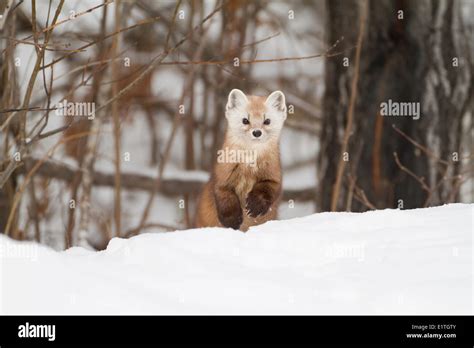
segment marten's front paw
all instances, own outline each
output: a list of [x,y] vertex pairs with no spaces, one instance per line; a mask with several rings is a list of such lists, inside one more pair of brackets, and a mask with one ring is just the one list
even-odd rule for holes
[[255,217],[266,214],[270,207],[272,202],[264,196],[261,192],[251,191],[248,195],[246,201],[246,208],[248,213],[251,217]]
[[236,230],[239,229],[239,228],[243,221],[243,215],[242,210],[240,208],[236,209],[226,212],[219,214],[219,219],[222,224],[224,227],[228,227]]

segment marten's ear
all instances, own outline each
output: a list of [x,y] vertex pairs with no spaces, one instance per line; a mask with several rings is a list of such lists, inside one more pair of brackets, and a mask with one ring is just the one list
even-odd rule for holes
[[278,111],[282,112],[286,111],[286,106],[284,93],[280,91],[273,91],[267,98],[265,104],[270,107],[274,108]]
[[228,111],[232,109],[244,109],[248,102],[248,100],[246,96],[241,90],[237,89],[234,89],[229,93],[228,100],[226,107],[226,111]]
[[268,107],[273,109],[279,112],[283,112],[285,116],[284,116],[286,119],[286,106],[285,97],[282,91],[273,91],[268,97],[265,102],[265,103]]

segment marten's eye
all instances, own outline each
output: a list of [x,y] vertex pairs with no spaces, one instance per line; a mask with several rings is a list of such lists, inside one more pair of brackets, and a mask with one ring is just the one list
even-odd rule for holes
[[269,125],[271,122],[271,120],[269,119],[265,119],[264,121],[264,125]]
[[248,119],[249,118],[243,118],[242,123],[246,125],[248,125],[250,123]]

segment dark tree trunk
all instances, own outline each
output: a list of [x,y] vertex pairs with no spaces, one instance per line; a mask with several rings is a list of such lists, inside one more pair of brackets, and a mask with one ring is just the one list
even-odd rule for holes
[[[458,152],[461,157],[462,118],[467,114],[465,108],[472,93],[472,79],[469,65],[470,59],[460,17],[459,2],[436,0],[404,1],[379,0],[369,1],[367,21],[362,45],[357,96],[354,111],[354,121],[348,145],[348,160],[345,167],[337,208],[343,210],[349,197],[351,209],[357,211],[367,210],[367,205],[356,199],[357,188],[363,190],[369,202],[378,208],[393,208],[401,205],[404,209],[444,203],[456,188],[453,180],[446,180],[437,185],[443,175],[451,176],[459,171],[459,162],[452,161],[452,152]],[[318,161],[319,186],[318,207],[321,211],[330,210],[338,162],[341,155],[341,142],[346,122],[350,91],[350,84],[354,75],[354,48],[341,55],[327,59],[325,83],[324,112],[320,155]],[[356,45],[362,1],[333,1],[327,1],[328,20],[327,25],[327,40],[332,43],[344,36],[344,47],[351,47]],[[381,103],[390,101],[397,102],[420,102],[420,119],[408,116],[381,116]],[[394,126],[447,163],[444,164],[411,143],[403,136],[394,130]],[[395,160],[394,153],[398,155],[401,164],[427,183],[425,189],[416,178],[401,169]],[[355,178],[356,190],[352,197],[350,179]],[[459,58],[459,66],[453,66],[454,57]],[[349,58],[349,66],[344,66],[344,57]]]

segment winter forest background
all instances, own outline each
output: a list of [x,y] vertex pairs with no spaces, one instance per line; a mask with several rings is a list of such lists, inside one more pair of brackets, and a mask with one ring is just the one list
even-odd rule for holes
[[[474,0],[260,1],[154,1],[4,0],[0,2],[0,231],[18,240],[36,240],[60,250],[78,244],[102,251],[113,236],[128,237],[141,233],[173,231],[192,227],[196,198],[211,169],[226,126],[224,109],[228,92],[235,87],[249,94],[266,95],[277,89],[285,92],[289,113],[281,139],[284,191],[279,213],[281,220],[322,211],[361,211],[390,208],[407,209],[474,201],[473,124]],[[419,105],[420,115],[384,116],[381,104],[390,102]],[[93,109],[93,118],[77,114],[78,109],[63,108],[63,104]]]

